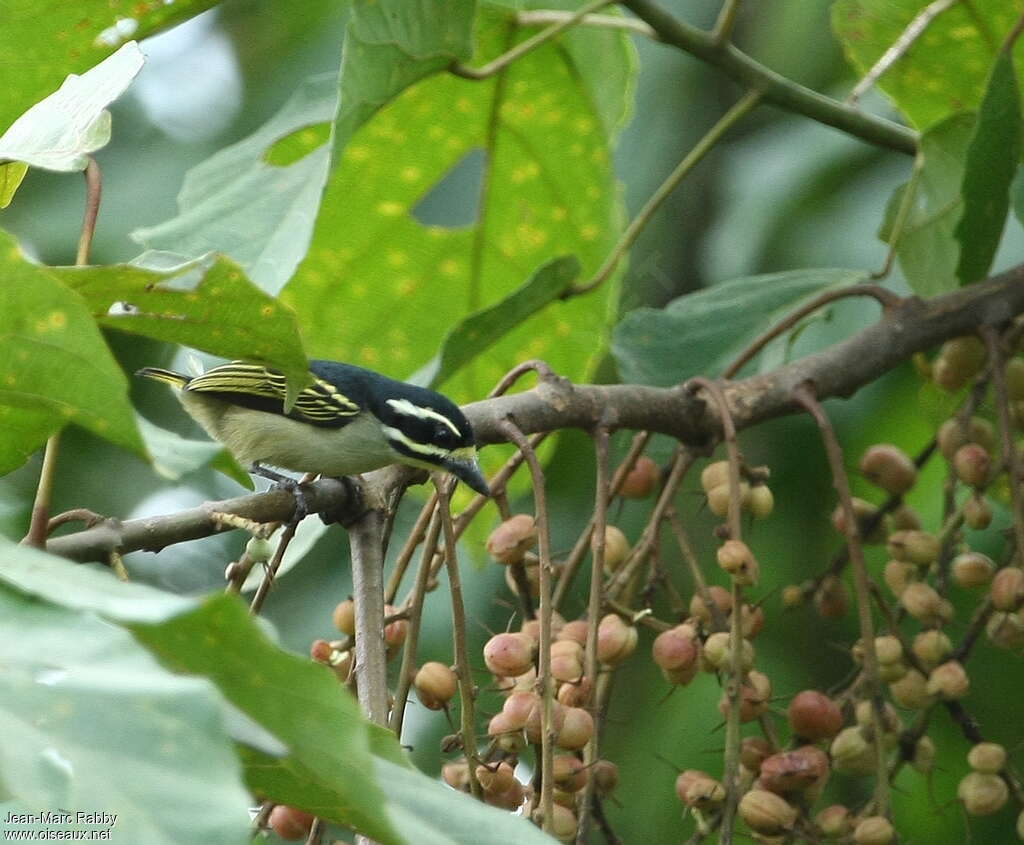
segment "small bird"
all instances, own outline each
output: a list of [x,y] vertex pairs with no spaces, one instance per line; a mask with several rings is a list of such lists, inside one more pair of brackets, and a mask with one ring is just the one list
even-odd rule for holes
[[311,360],[309,367],[313,382],[301,391],[293,407],[285,413],[286,379],[282,373],[258,364],[234,360],[192,377],[161,368],[142,368],[136,374],[179,387],[181,404],[211,437],[220,442],[249,470],[280,482],[292,481],[264,468],[266,464],[288,470],[337,477],[361,473],[397,463],[451,473],[481,495],[490,495],[489,487],[479,467],[473,430],[457,405],[439,393],[389,378],[358,366],[324,360]]

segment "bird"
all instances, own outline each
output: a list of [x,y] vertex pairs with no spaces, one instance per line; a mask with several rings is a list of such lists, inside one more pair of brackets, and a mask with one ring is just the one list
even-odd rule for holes
[[144,367],[135,374],[176,387],[183,407],[213,439],[219,441],[249,471],[294,488],[295,481],[267,467],[334,477],[346,477],[396,464],[449,473],[483,496],[491,493],[479,465],[473,429],[458,406],[444,395],[352,364],[312,358],[308,364],[312,382],[300,391],[293,407],[285,411],[286,381],[284,374],[263,364],[238,360],[215,366],[200,375],[190,376],[162,368]]

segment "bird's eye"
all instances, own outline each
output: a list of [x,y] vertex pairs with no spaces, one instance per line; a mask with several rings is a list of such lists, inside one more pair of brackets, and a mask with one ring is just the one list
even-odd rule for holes
[[442,424],[438,424],[435,428],[433,440],[439,445],[447,447],[454,446],[457,440],[456,436],[450,428]]

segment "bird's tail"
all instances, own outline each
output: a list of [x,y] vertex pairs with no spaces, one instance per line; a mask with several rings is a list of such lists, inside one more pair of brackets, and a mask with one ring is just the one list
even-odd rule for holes
[[183,388],[191,381],[191,377],[170,370],[159,368],[146,367],[137,371],[134,375],[150,378],[154,380],[168,384],[176,388]]

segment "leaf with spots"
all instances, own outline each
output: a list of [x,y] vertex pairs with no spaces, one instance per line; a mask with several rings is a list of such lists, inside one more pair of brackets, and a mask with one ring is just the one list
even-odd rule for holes
[[[56,596],[56,604],[38,596],[60,593],[67,597],[81,587],[103,607],[103,594],[120,593],[124,610],[134,601],[163,615],[172,605],[179,611],[193,602],[146,588],[117,583],[110,574],[64,561],[1,539],[3,563],[0,593],[0,731],[9,741],[0,744],[0,781],[15,813],[63,808],[116,814],[113,841],[153,843],[157,845],[186,842],[244,843],[249,842],[245,809],[250,800],[242,781],[239,763],[225,727],[221,700],[207,682],[169,673],[126,631],[81,608],[88,603],[79,595],[70,603]],[[59,827],[81,831],[110,829],[110,824],[91,824],[74,820]],[[51,589],[33,589],[44,577],[50,581]],[[70,585],[65,576],[87,575]]]
[[34,105],[18,118],[0,138],[0,160],[14,161],[53,171],[72,171],[85,169],[91,153],[105,146],[111,138],[111,117],[106,107],[123,93],[142,67],[144,58],[136,42],[129,42],[115,53],[82,75],[69,75],[57,91]]
[[82,73],[93,67],[131,39],[141,39],[188,19],[216,5],[215,0],[78,0],[72,3],[61,0],[0,0],[0,78],[5,82],[0,88],[0,133],[31,106],[54,92],[70,73]]
[[[956,113],[976,110],[982,101],[988,74],[1002,41],[1024,10],[1024,0],[974,0],[956,3],[933,20],[905,54],[881,78],[878,84],[917,128],[925,129]],[[832,7],[832,26],[849,59],[859,73],[865,74],[927,5],[920,0],[837,0]]]
[[792,271],[730,280],[675,299],[662,309],[642,308],[629,312],[615,328],[612,348],[622,381],[668,387],[698,375],[716,376],[756,337],[805,300],[827,288],[864,282],[868,274],[861,270],[824,268]]
[[[612,137],[571,52],[558,40],[522,58],[494,77],[480,82],[436,74],[408,89],[357,132],[328,182],[309,253],[281,296],[296,309],[308,346],[320,356],[350,361],[404,378],[430,360],[454,326],[467,316],[508,297],[539,266],[561,255],[576,254],[584,275],[594,271],[615,243],[623,217],[611,163]],[[516,327],[446,384],[459,400],[475,398],[486,392],[511,365],[525,357],[543,357],[569,378],[583,378],[603,347],[613,283],[589,296],[555,302]],[[478,66],[527,36],[506,10],[481,6],[473,64]],[[457,178],[477,183],[478,213],[459,211],[458,219],[427,211],[436,195]],[[604,57],[610,74],[622,69],[628,49]]]
[[994,65],[966,155],[962,189],[963,213],[954,234],[962,247],[956,273],[962,285],[977,281],[988,273],[1000,241],[1010,206],[1010,186],[1019,163],[1021,152],[1021,114],[1020,93],[1011,53],[1002,50]]
[[0,473],[6,473],[22,464],[51,434],[73,422],[110,441],[141,454],[144,450],[127,393],[127,380],[111,354],[82,298],[55,280],[46,269],[25,259],[12,236],[0,230],[0,351]]
[[499,302],[467,317],[453,329],[444,340],[440,352],[409,380],[415,383],[435,387],[444,383],[463,367],[517,326],[563,295],[579,277],[579,262],[574,256],[555,258],[538,269],[524,285]]
[[255,286],[230,258],[210,256],[163,271],[132,265],[48,268],[50,273],[84,297],[97,321],[103,326],[184,345],[226,358],[246,358],[269,363],[284,372],[299,388],[310,380],[295,317],[288,308]]

